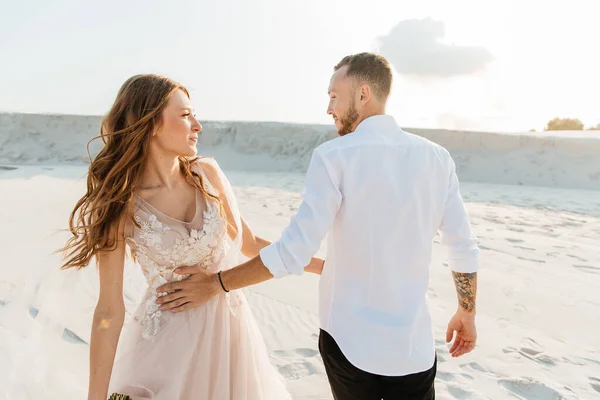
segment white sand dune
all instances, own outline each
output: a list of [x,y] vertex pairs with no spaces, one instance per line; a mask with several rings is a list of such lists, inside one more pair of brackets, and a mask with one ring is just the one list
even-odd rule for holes
[[[473,353],[453,360],[444,341],[445,327],[456,306],[456,294],[437,238],[434,248],[429,295],[437,341],[439,364],[436,386],[439,399],[600,399],[600,189],[592,177],[599,169],[591,154],[599,151],[600,141],[594,137],[576,139],[546,137],[537,141],[530,136],[441,132],[437,140],[445,143],[459,160],[461,168],[462,189],[482,251],[478,307],[479,345]],[[87,346],[86,342],[97,289],[94,270],[76,273],[57,271],[58,258],[47,254],[61,245],[65,235],[54,231],[65,226],[70,209],[84,188],[85,165],[66,165],[80,162],[86,157],[82,147],[97,127],[97,117],[56,117],[0,115],[0,213],[0,399],[81,399],[87,376]],[[307,157],[314,146],[332,135],[328,127],[273,124],[207,123],[200,153],[216,155],[235,187],[242,213],[258,235],[276,240],[298,206]],[[295,399],[332,399],[317,347],[317,276],[307,275],[268,282],[245,290],[275,365],[284,376]],[[39,304],[35,296],[57,289],[55,284],[68,273],[76,290],[71,303]],[[128,265],[126,300],[130,311],[143,288],[136,265]],[[13,318],[24,310],[6,301],[33,281],[42,285],[23,299],[28,318]],[[34,337],[40,326],[54,326],[59,345],[45,337],[37,337],[38,347],[22,348],[23,336]],[[47,381],[47,392],[42,395],[28,390],[28,382]],[[33,376],[27,372],[39,365],[48,365],[47,375]],[[564,173],[542,168],[552,163],[566,169]],[[436,131],[416,132],[436,140]],[[72,386],[56,385],[67,377]],[[503,159],[509,172],[500,174]],[[52,342],[53,348],[39,349]]]
[[[460,178],[464,181],[518,185],[528,185],[583,189],[600,190],[600,131],[549,132],[520,134],[508,133],[492,133],[406,128],[410,132],[420,135],[444,146],[451,152],[456,161]],[[198,145],[204,155],[215,155],[224,168],[260,171],[305,172],[313,148],[336,135],[332,126],[254,122],[213,122],[203,123],[204,132]],[[99,133],[100,116],[51,115],[0,113],[0,162],[24,164],[88,162],[86,143]],[[92,155],[98,151],[102,143],[98,139],[90,147]]]

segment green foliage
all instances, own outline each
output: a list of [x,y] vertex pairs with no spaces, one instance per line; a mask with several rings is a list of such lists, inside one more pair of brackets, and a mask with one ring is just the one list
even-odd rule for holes
[[545,129],[546,131],[567,130],[583,130],[584,125],[579,119],[561,118],[554,118],[553,120],[549,121]]

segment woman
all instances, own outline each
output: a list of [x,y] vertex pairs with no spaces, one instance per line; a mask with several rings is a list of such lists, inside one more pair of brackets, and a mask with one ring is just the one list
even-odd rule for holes
[[[102,123],[101,131],[104,147],[90,164],[86,193],[77,203],[70,219],[71,238],[65,247],[66,261],[63,268],[84,268],[95,258],[99,267],[100,292],[93,319],[90,347],[90,363],[89,400],[106,399],[109,394],[120,393],[135,399],[183,400],[188,399],[269,399],[280,400],[290,398],[282,378],[270,364],[264,343],[242,292],[224,292],[203,307],[162,313],[157,304],[156,288],[169,281],[185,278],[172,272],[176,267],[197,265],[215,271],[236,266],[240,253],[253,258],[268,242],[255,236],[241,217],[230,184],[214,160],[196,157],[196,144],[202,127],[193,114],[188,91],[181,85],[168,78],[154,75],[138,75],[127,80],[121,88],[114,104]],[[124,322],[123,277],[126,244],[142,269],[148,285],[147,291],[121,341],[120,336]],[[318,273],[323,261],[314,259],[307,271]]]

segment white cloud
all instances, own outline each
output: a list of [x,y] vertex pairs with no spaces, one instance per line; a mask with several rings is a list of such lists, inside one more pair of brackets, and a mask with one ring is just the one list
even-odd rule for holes
[[387,36],[379,37],[379,53],[386,57],[398,72],[403,75],[409,75],[423,77],[442,77],[442,78],[475,73],[483,69],[489,63],[494,60],[493,56],[486,48],[478,46],[460,46],[441,42],[445,34],[445,27],[443,21],[436,21],[430,18],[426,18],[421,20],[413,19],[402,21],[395,26]]

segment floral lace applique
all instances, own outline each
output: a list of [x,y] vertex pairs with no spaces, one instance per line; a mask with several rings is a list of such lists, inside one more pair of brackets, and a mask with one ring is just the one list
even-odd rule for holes
[[154,214],[149,214],[147,222],[138,215],[135,216],[135,221],[141,226],[140,233],[140,238],[146,241],[146,245],[153,247],[162,245],[162,233],[171,230],[167,225],[163,225],[157,218]]
[[138,230],[139,242],[132,238],[128,238],[128,243],[132,249],[133,253],[141,267],[149,287],[148,296],[143,304],[143,315],[136,319],[144,328],[142,335],[145,340],[156,336],[160,328],[160,320],[162,312],[156,302],[157,298],[156,289],[167,282],[185,279],[185,276],[171,273],[176,267],[199,265],[211,270],[217,270],[220,262],[225,254],[226,240],[226,224],[219,212],[219,208],[212,201],[208,201],[203,216],[202,229],[188,229],[189,236],[175,238],[173,244],[165,246],[164,234],[182,235],[167,225],[160,222],[153,213],[143,210],[144,218],[139,213],[134,216],[135,220],[140,226]]

